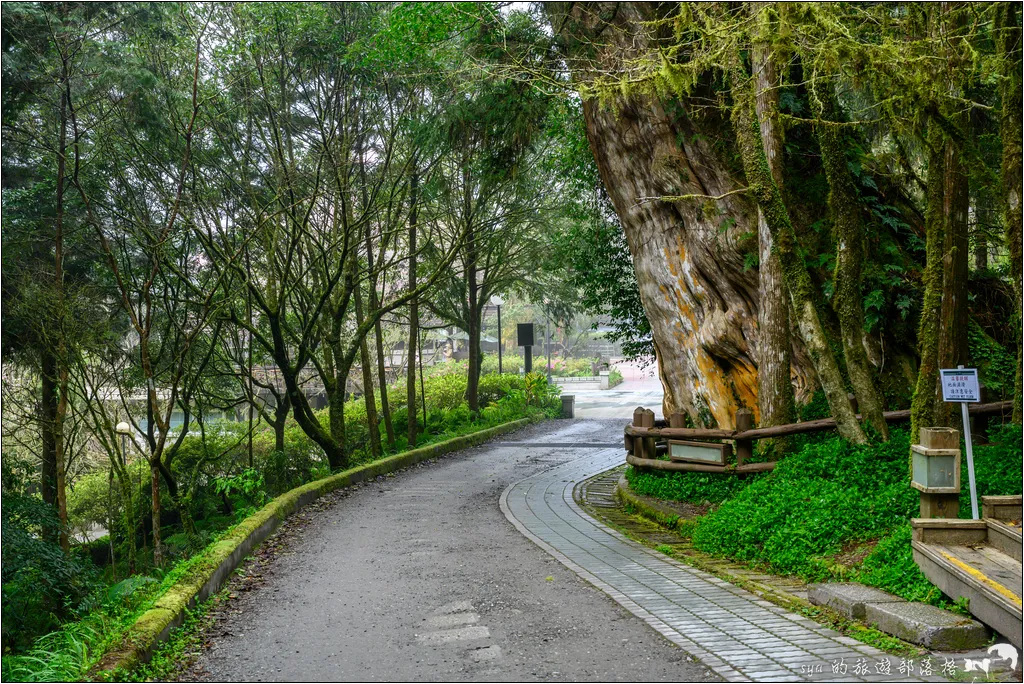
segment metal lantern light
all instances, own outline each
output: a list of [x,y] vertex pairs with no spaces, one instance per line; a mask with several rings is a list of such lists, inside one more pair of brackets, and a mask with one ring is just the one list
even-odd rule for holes
[[115,432],[121,436],[121,452],[120,456],[122,464],[127,464],[127,442],[128,438],[132,433],[132,427],[128,422],[122,421],[115,426]]
[[912,477],[911,486],[919,491],[930,494],[958,494],[960,490],[960,484],[961,458],[959,449],[943,448],[929,448],[915,443],[912,447]]

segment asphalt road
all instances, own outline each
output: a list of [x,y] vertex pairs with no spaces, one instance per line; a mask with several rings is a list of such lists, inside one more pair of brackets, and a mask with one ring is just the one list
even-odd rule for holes
[[318,513],[261,570],[261,581],[229,602],[223,616],[208,636],[209,644],[187,675],[198,679],[268,681],[718,681],[717,676],[555,560],[516,531],[499,510],[498,499],[506,486],[527,476],[594,450],[584,443],[605,444],[621,440],[622,421],[547,421],[492,442],[354,489]]

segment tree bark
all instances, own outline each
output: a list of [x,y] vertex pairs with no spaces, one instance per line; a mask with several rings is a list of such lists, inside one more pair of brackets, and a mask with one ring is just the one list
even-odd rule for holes
[[[57,362],[52,350],[46,343],[40,346],[40,417],[41,467],[40,494],[44,502],[59,510],[57,491],[57,469],[56,446],[54,442],[54,427],[57,421],[58,390],[55,376]],[[59,541],[59,530],[44,529],[45,538],[51,541]]]
[[[382,450],[370,356],[367,341],[365,337],[360,341],[360,362],[361,366],[364,400],[366,408],[371,457],[375,460],[381,456]],[[354,294],[354,298],[357,326],[361,326],[364,320],[362,303],[361,288],[357,285]]]
[[996,24],[997,32],[996,41],[1001,75],[1000,90],[1002,105],[1000,132],[1002,143],[1002,197],[1006,243],[1009,251],[1010,272],[1016,301],[1016,374],[1014,388],[1013,421],[1019,424],[1022,420],[1022,355],[1021,335],[1022,313],[1022,226],[1024,219],[1022,212],[1022,178],[1024,171],[1022,159],[1022,109],[1024,102],[1022,95],[1022,36],[1017,3],[1005,2],[998,6]]
[[[968,177],[963,161],[963,151],[962,146],[948,139],[944,146],[944,188],[943,215],[944,220],[943,243],[943,275],[941,312],[940,317],[938,359],[939,368],[953,368],[968,362],[968,340],[967,336],[969,315],[968,306],[969,250],[968,235]],[[954,404],[943,402],[939,393],[936,404],[936,425],[953,426],[959,418]]]
[[911,443],[917,443],[920,427],[932,427],[935,422],[936,389],[938,385],[938,357],[942,288],[944,212],[945,154],[942,136],[936,124],[932,123],[928,135],[929,155],[926,220],[926,262],[923,280],[924,289],[922,309],[918,332],[920,359],[917,382],[911,405]]
[[785,204],[768,166],[758,123],[755,118],[752,87],[742,69],[739,54],[734,52],[731,57],[730,73],[734,98],[733,113],[734,129],[750,193],[756,199],[770,230],[776,251],[780,259],[798,329],[814,364],[840,435],[849,442],[866,443],[866,437],[858,422],[846,393],[844,383],[816,309],[812,281],[801,256],[797,253],[795,233]]
[[[758,249],[758,241],[746,236],[757,234],[757,205],[740,192],[716,200],[669,202],[658,197],[691,194],[716,197],[742,189],[730,171],[729,162],[681,107],[669,114],[657,98],[616,98],[614,111],[589,97],[582,102],[587,135],[600,175],[621,223],[633,261],[642,304],[650,322],[664,394],[663,413],[685,412],[698,426],[734,427],[736,410],[747,406],[759,414],[757,355],[759,295],[757,271],[745,268],[745,254]],[[643,23],[656,18],[654,5],[634,3],[547,3],[552,24],[574,59],[574,77],[585,85],[602,71],[617,69],[624,61],[652,50]],[[797,398],[807,401],[815,384],[813,367],[795,364],[797,389],[809,390]],[[699,126],[713,128],[716,138],[729,137],[728,123],[708,111]]]
[[[417,437],[416,372],[416,352],[418,345],[418,316],[418,297],[413,297],[409,304],[409,332],[407,350],[407,434],[408,448],[415,448]],[[419,180],[414,160],[414,168],[410,181],[410,208],[408,232],[409,264],[408,286],[410,291],[415,290],[417,274],[417,238],[418,186]]]
[[54,230],[54,268],[55,320],[45,343],[54,345],[56,352],[53,356],[55,363],[53,370],[57,394],[51,424],[52,435],[56,504],[61,527],[58,534],[59,544],[64,551],[70,550],[66,496],[66,476],[67,460],[65,452],[64,425],[67,409],[68,393],[67,342],[65,338],[64,255],[64,196],[66,188],[69,115],[70,59],[65,46],[61,45],[62,64],[60,84],[62,88],[59,109],[59,138],[57,156],[56,196]]
[[151,512],[153,547],[153,564],[157,567],[162,567],[163,563],[163,549],[161,535],[161,513],[160,490],[159,484],[160,478],[160,473],[158,465],[151,462]]
[[[964,161],[964,144],[962,139],[955,140],[947,136],[944,144],[943,251],[944,258],[938,353],[939,368],[953,368],[968,362],[968,342],[967,335],[969,315],[968,307],[969,247],[968,234],[969,180]],[[965,4],[958,2],[942,2],[939,13],[941,32],[947,65],[946,86],[951,96],[961,97],[963,89],[956,76],[967,57],[960,46],[963,40],[967,21]],[[954,404],[942,402],[940,390],[936,387],[937,397],[935,415],[935,424],[949,426],[956,424],[957,417]],[[958,109],[944,112],[948,122],[962,132],[968,131],[968,116]]]
[[[758,274],[759,294],[757,352],[759,423],[761,427],[791,423],[795,418],[795,401],[791,373],[790,313],[779,255],[773,252],[771,234],[762,212],[758,210],[759,269]],[[767,161],[773,178],[779,188],[783,187],[783,144],[782,129],[777,117],[780,81],[767,38],[755,42],[753,54],[753,65],[757,88],[755,104]]]
[[290,409],[287,394],[285,393],[277,396],[277,402],[275,406],[273,426],[275,437],[275,451],[284,453],[285,449],[285,430],[288,414]]
[[468,303],[467,316],[468,353],[468,371],[466,397],[470,411],[475,413],[479,411],[479,381],[481,365],[481,319],[482,311],[478,303],[478,279],[477,256],[475,237],[475,233],[471,227],[467,232],[466,239],[466,268]]
[[888,440],[889,432],[883,415],[884,407],[874,382],[873,371],[865,350],[863,301],[861,288],[862,266],[866,259],[865,238],[857,192],[849,171],[845,150],[839,127],[828,122],[839,121],[838,105],[831,93],[820,93],[820,99],[826,103],[817,107],[820,121],[815,127],[830,192],[828,201],[832,219],[833,236],[837,251],[834,275],[835,289],[832,305],[839,319],[843,349],[848,373],[862,414],[884,440]]
[[[381,411],[384,423],[387,442],[389,449],[394,450],[395,446],[395,434],[389,404],[383,335],[381,322],[379,318],[374,323],[374,332],[376,352],[378,383],[381,400]],[[368,270],[370,274],[369,287],[369,305],[371,313],[378,310],[377,288],[378,282],[374,264],[374,257],[369,222],[367,222],[365,236]]]

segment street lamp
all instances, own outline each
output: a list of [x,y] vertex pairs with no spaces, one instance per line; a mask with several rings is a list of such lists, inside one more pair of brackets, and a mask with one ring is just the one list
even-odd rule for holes
[[550,303],[549,299],[545,297],[543,300],[545,316],[545,343],[547,347],[547,380],[550,385],[551,379],[551,349],[550,326],[550,316],[547,308]]
[[[108,515],[107,526],[111,567],[114,569],[114,573],[116,578],[116,563],[114,547],[113,514],[112,500],[114,468],[111,464],[108,483]],[[128,422],[122,421],[115,426],[115,432],[121,436],[121,453],[122,467],[126,466],[126,444],[127,438],[131,433],[131,426]]]
[[502,335],[500,308],[503,300],[498,294],[491,297],[491,303],[496,306],[497,310],[498,338],[499,374],[503,374],[502,359],[502,340],[501,333]]
[[121,436],[122,447],[121,452],[122,464],[126,464],[127,457],[126,444],[128,436],[132,433],[131,425],[128,422],[122,421],[115,426],[115,432]]

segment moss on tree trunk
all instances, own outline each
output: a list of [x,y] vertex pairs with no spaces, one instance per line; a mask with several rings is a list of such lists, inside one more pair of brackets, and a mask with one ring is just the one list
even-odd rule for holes
[[1022,354],[1021,350],[1022,256],[1022,226],[1024,219],[1022,212],[1022,178],[1024,171],[1022,160],[1022,109],[1024,102],[1022,95],[1022,60],[1021,31],[1017,3],[1003,2],[997,10],[996,29],[997,52],[1002,78],[1000,85],[1002,108],[1000,131],[1002,142],[1002,193],[1006,242],[1010,257],[1010,269],[1015,295],[1017,321],[1013,327],[1016,332],[1017,352],[1013,407],[1013,422],[1020,423],[1022,419]]
[[823,165],[830,189],[828,202],[832,219],[832,229],[837,252],[834,274],[835,290],[832,304],[840,323],[842,343],[848,374],[862,414],[884,439],[888,441],[888,430],[883,414],[883,404],[874,382],[873,371],[864,346],[864,317],[861,286],[862,266],[866,259],[865,238],[857,194],[848,166],[840,129],[828,122],[837,121],[838,108],[830,93],[823,94],[817,105],[819,121],[815,127],[821,153]]
[[911,405],[911,441],[916,444],[920,427],[932,425],[935,419],[936,389],[938,385],[938,341],[941,310],[944,226],[943,215],[944,183],[945,176],[944,161],[944,148],[941,133],[933,123],[928,137],[929,151],[926,222],[926,264],[923,278],[924,294],[918,333],[920,360],[917,383]]
[[839,432],[842,437],[854,443],[866,443],[866,437],[857,420],[847,395],[841,374],[815,307],[813,286],[805,264],[796,249],[796,236],[785,204],[770,171],[764,152],[760,129],[754,114],[753,97],[753,84],[741,67],[739,54],[734,52],[731,56],[730,72],[734,97],[733,124],[750,194],[755,198],[771,233],[775,251],[778,254],[789,293],[796,323],[814,365]]
[[[772,250],[772,237],[763,213],[758,211],[759,268],[758,344],[757,349],[759,424],[765,426],[792,423],[795,417],[795,403],[791,372],[790,314],[782,268],[778,255]],[[783,187],[783,145],[782,128],[777,116],[779,99],[779,78],[768,38],[774,27],[770,25],[764,12],[759,36],[753,50],[753,68],[757,87],[755,104],[767,163],[777,186]],[[762,447],[777,453],[783,445],[779,439]]]

